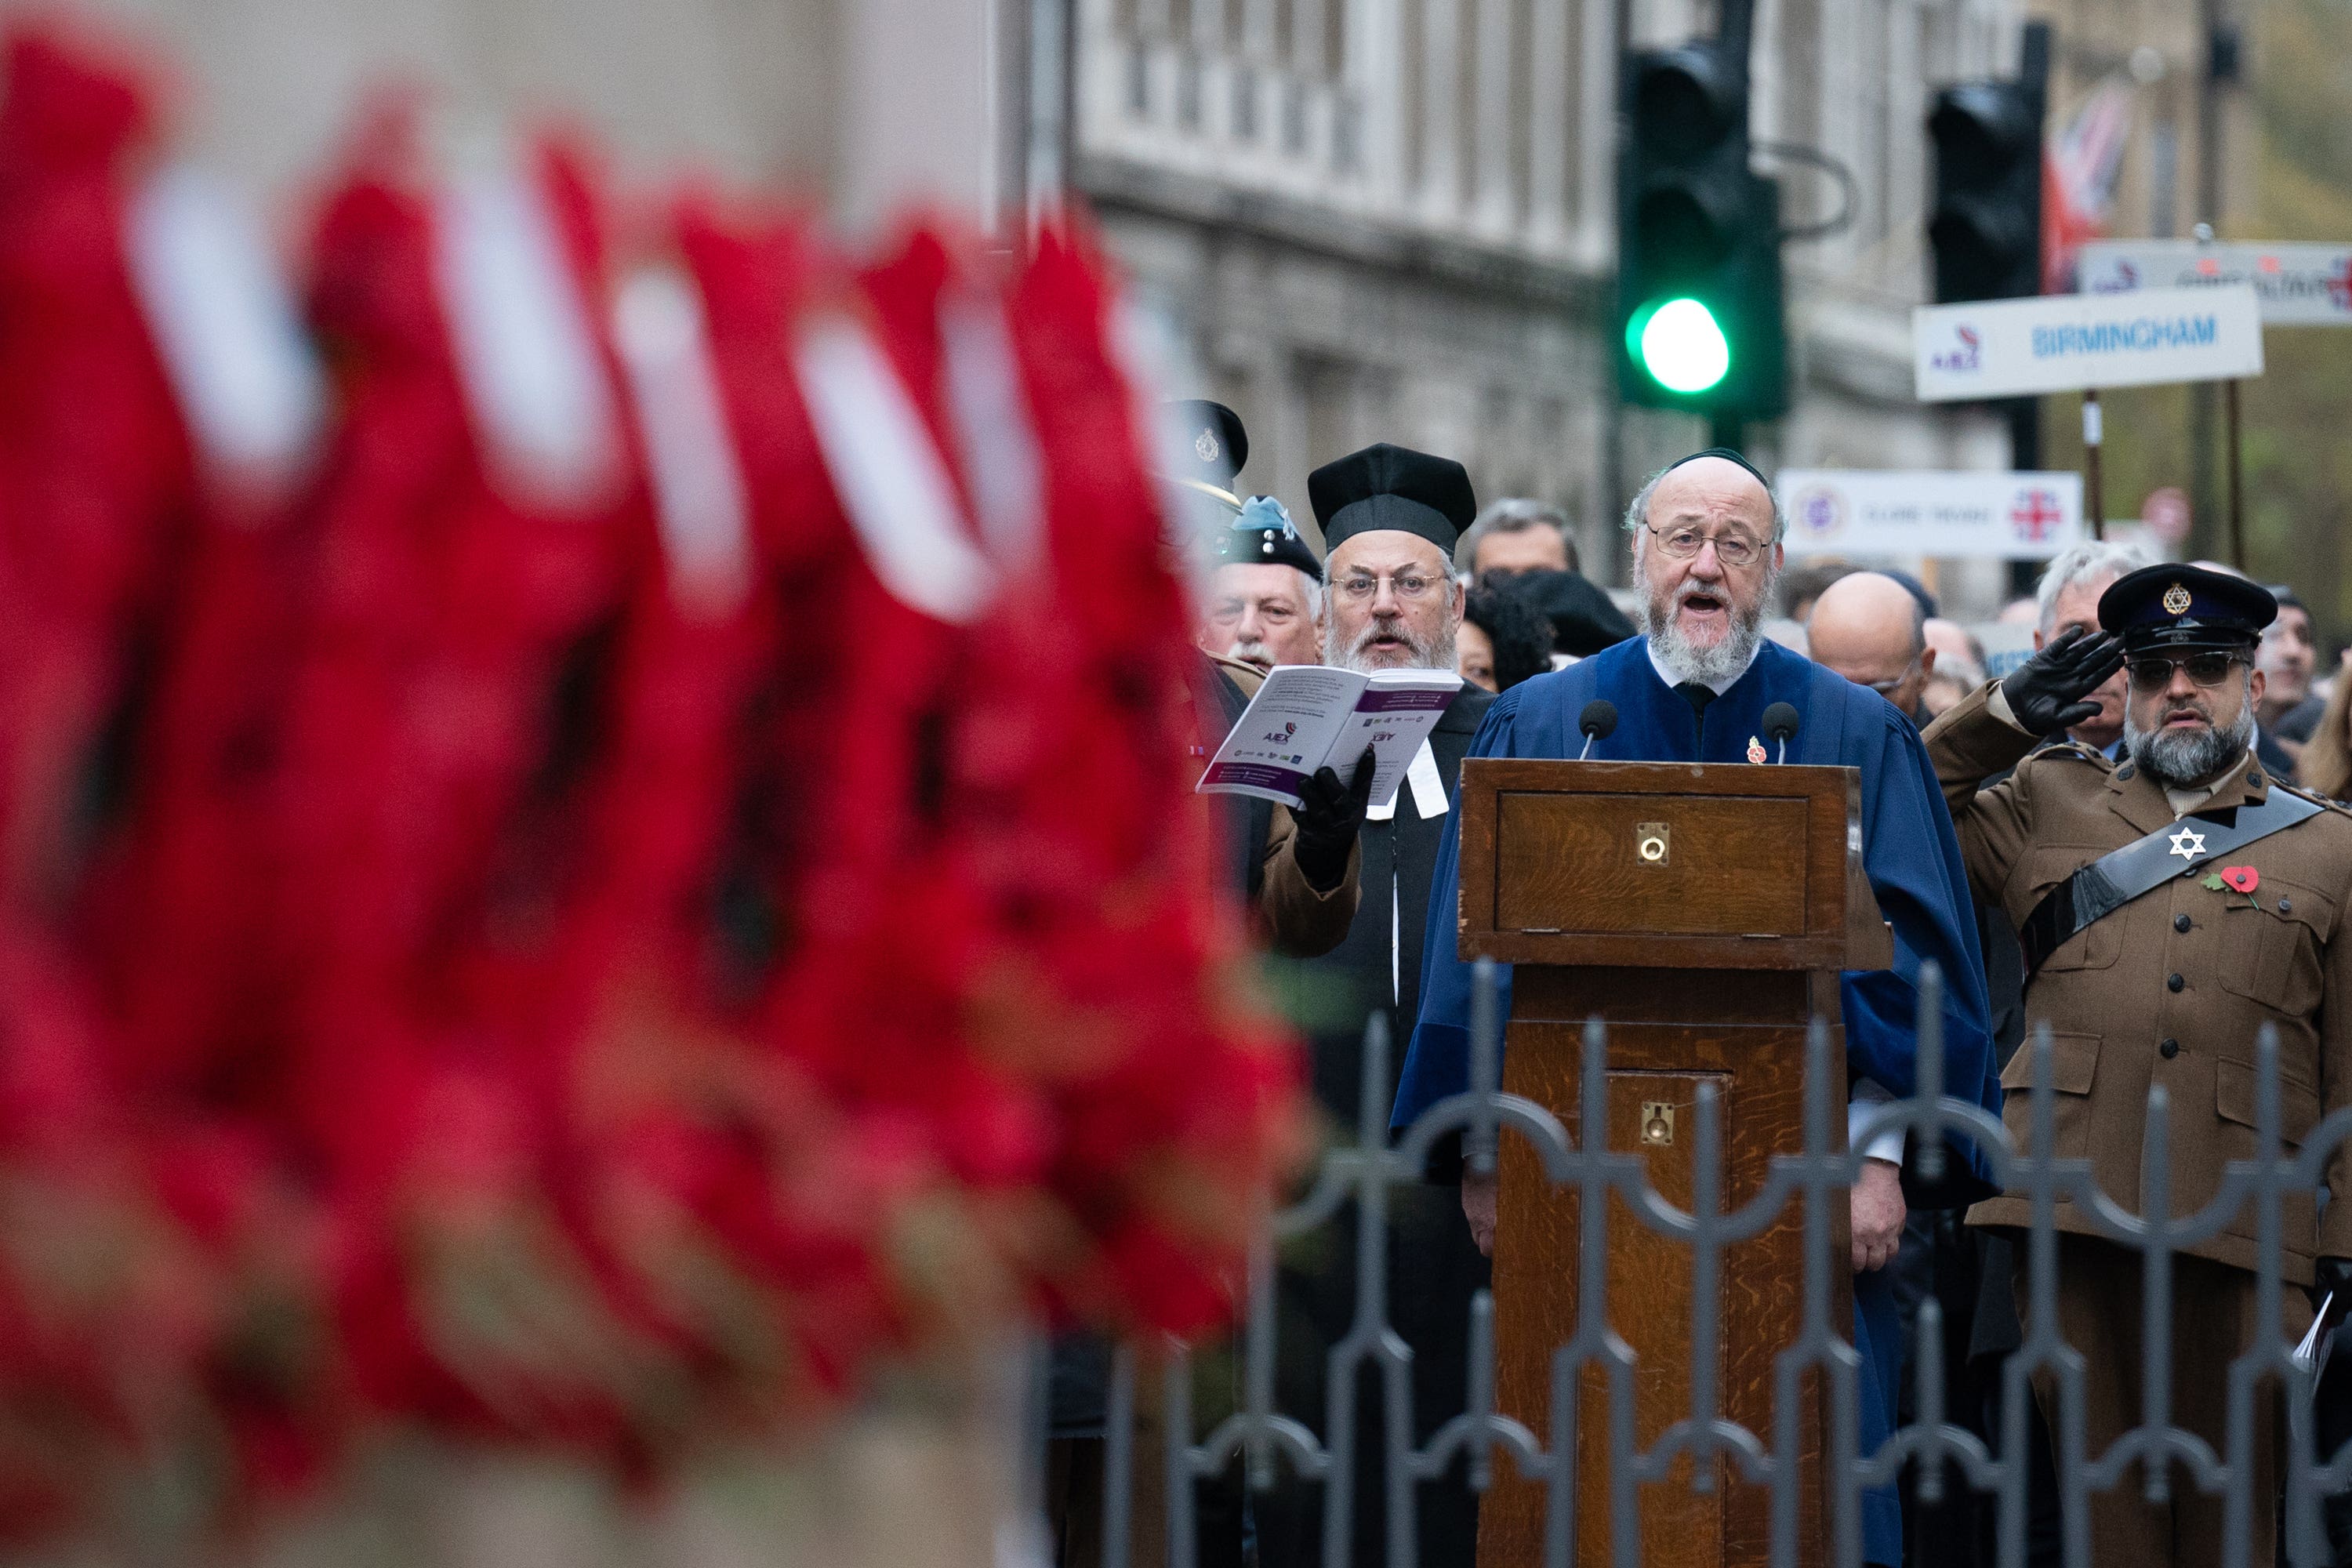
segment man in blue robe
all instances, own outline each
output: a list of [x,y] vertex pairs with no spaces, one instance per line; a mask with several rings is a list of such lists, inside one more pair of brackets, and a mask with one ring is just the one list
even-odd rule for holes
[[[1738,454],[1717,449],[1684,459],[1650,479],[1627,512],[1635,582],[1642,594],[1644,636],[1505,692],[1490,708],[1468,755],[1570,759],[1583,750],[1578,721],[1587,701],[1604,697],[1617,707],[1617,727],[1591,750],[1594,760],[1750,763],[1770,703],[1790,702],[1801,720],[1788,762],[1860,769],[1865,869],[1896,942],[1892,970],[1846,973],[1841,985],[1853,1125],[1882,1103],[1915,1093],[1916,973],[1931,959],[1945,975],[1946,1092],[2000,1110],[1988,1033],[1986,991],[1964,866],[1935,774],[1910,723],[1880,696],[1761,637],[1761,625],[1781,564],[1784,521],[1762,477]],[[1900,1134],[1874,1141],[1852,1194],[1856,1349],[1860,1353],[1861,1454],[1872,1454],[1890,1433],[1901,1347],[1889,1271],[1906,1214]],[[1433,882],[1421,1007],[1391,1120],[1400,1129],[1444,1098],[1466,1090],[1471,969],[1457,954],[1458,814],[1450,816]],[[1872,1564],[1901,1563],[1901,1519],[1892,1488],[1863,1495],[1864,1558]],[[1980,1153],[1958,1138],[1939,1191],[1913,1186],[1911,1199],[1927,1206],[1956,1205],[1989,1193]],[[1495,1188],[1465,1175],[1464,1210],[1483,1247],[1492,1245]]]

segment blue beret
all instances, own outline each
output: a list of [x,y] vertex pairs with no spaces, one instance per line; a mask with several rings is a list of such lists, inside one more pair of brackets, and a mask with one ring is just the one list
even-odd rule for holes
[[2135,570],[2111,584],[2098,602],[2098,619],[2103,629],[2119,635],[2127,653],[2165,647],[2227,649],[2252,645],[2276,616],[2277,602],[2268,590],[2246,579],[2194,566],[2161,564]]
[[1261,496],[1249,499],[1219,541],[1216,558],[1223,564],[1276,564],[1292,566],[1320,582],[1323,567],[1297,531],[1286,509],[1273,497]]

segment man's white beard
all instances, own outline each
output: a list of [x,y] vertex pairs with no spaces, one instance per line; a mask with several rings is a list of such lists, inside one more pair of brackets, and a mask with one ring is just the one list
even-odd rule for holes
[[[1760,641],[1764,605],[1770,602],[1779,573],[1769,569],[1750,608],[1744,611],[1733,601],[1727,584],[1702,584],[1686,578],[1661,616],[1649,587],[1645,557],[1640,576],[1643,625],[1652,651],[1677,684],[1695,681],[1712,687],[1723,686],[1744,673]],[[1728,623],[1726,635],[1712,647],[1696,647],[1682,630],[1675,612],[1686,597],[1704,591],[1725,604]]]
[[[1456,665],[1456,639],[1451,626],[1428,641],[1416,637],[1401,617],[1374,617],[1368,622],[1348,648],[1334,650],[1328,658],[1330,665],[1367,675],[1389,668],[1430,668],[1454,670]],[[1408,658],[1374,658],[1369,653],[1369,643],[1382,636],[1399,637],[1408,645]]]
[[2133,763],[2169,788],[2187,789],[2210,783],[2227,770],[2253,743],[2256,723],[2251,701],[2242,707],[2236,721],[2227,729],[2210,725],[2188,734],[2172,734],[2161,730],[2152,732],[2138,729],[2126,710],[2124,730],[2126,749]]

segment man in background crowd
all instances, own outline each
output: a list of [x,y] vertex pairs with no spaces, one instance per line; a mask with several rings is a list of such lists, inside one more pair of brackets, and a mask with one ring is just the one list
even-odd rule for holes
[[1488,692],[1499,692],[1549,668],[1556,634],[1553,623],[1520,591],[1517,584],[1507,578],[1494,583],[1475,584],[1466,591],[1464,621],[1457,638],[1457,668],[1466,681]]
[[1921,690],[1920,706],[1923,715],[1929,720],[1955,706],[1986,680],[1985,650],[1981,641],[1962,624],[1946,618],[1931,616],[1923,622],[1923,635],[1935,658],[1932,669]]
[[1937,652],[1938,668],[1948,668],[1955,665],[1979,672],[1971,686],[1981,683],[1986,653],[1982,642],[1961,623],[1940,616],[1928,616],[1923,622],[1922,632],[1927,645]]
[[1782,617],[1801,625],[1809,620],[1818,599],[1830,585],[1860,569],[1842,562],[1808,561],[1784,569],[1778,585],[1778,599]]
[[1240,502],[1237,514],[1217,534],[1199,643],[1205,650],[1267,671],[1277,665],[1317,664],[1320,656],[1318,625],[1323,607],[1322,568],[1278,500],[1262,495]]
[[[1324,958],[1278,970],[1276,979],[1307,1014],[1315,1096],[1340,1138],[1352,1139],[1364,1110],[1381,1126],[1419,1002],[1423,934],[1433,870],[1461,763],[1493,697],[1466,683],[1444,712],[1391,801],[1370,811],[1360,835],[1362,902],[1344,944]],[[1328,545],[1325,663],[1364,672],[1395,668],[1454,669],[1465,594],[1450,571],[1454,547],[1477,510],[1465,469],[1447,459],[1381,444],[1315,469],[1308,492]],[[1423,1444],[1465,1405],[1470,1301],[1490,1275],[1461,1221],[1453,1189],[1408,1184],[1388,1193],[1389,1321],[1412,1347],[1412,1440]],[[1345,1208],[1309,1254],[1286,1256],[1276,1283],[1280,1317],[1276,1404],[1284,1411],[1325,1410],[1328,1352],[1356,1320],[1357,1213]],[[1377,1370],[1370,1364],[1358,1386],[1354,1425],[1356,1486],[1349,1561],[1367,1568],[1387,1562],[1386,1415]],[[1476,1499],[1459,1457],[1442,1479],[1421,1484],[1415,1501],[1418,1561],[1428,1568],[1469,1567],[1475,1552]],[[1255,1502],[1261,1563],[1292,1565],[1323,1562],[1323,1489],[1286,1478]],[[1362,1108],[1362,1045],[1368,1016],[1386,1018],[1392,1047],[1378,1105]]]
[[1569,536],[1569,521],[1560,510],[1532,499],[1510,498],[1490,503],[1462,535],[1453,554],[1457,573],[1473,579],[1539,571],[1579,572],[1578,552]]
[[2312,691],[2316,653],[2311,616],[2291,586],[2275,584],[2269,588],[2279,607],[2276,619],[2264,631],[2256,654],[2256,667],[2264,673],[2267,685],[2256,719],[2262,731],[2273,737],[2284,757],[2298,763],[2325,703]]
[[1556,508],[1527,498],[1499,500],[1483,510],[1453,552],[1456,570],[1466,581],[1489,586],[1509,585],[1549,621],[1553,633],[1550,651],[1573,658],[1591,655],[1633,635],[1634,628],[1602,589],[1581,574],[1578,552],[1568,533],[1568,519]]
[[1936,667],[1937,654],[1924,634],[1927,617],[1912,594],[1894,578],[1875,572],[1857,572],[1839,579],[1820,594],[1806,628],[1811,658],[1853,681],[1877,692],[1916,725],[1921,722],[1920,696]]
[[[1328,952],[1346,937],[1357,903],[1357,836],[1370,786],[1370,771],[1359,767],[1347,780],[1327,767],[1310,780],[1306,802],[1297,813],[1254,797],[1221,795],[1211,798],[1231,857],[1234,887],[1253,910],[1257,935],[1276,952],[1300,958]],[[1207,400],[1186,400],[1164,406],[1177,434],[1159,475],[1171,511],[1188,541],[1220,563],[1215,571],[1260,570],[1303,581],[1315,563],[1286,515],[1273,521],[1265,510],[1248,518],[1235,488],[1249,448],[1245,430],[1234,410]],[[1263,668],[1206,648],[1188,684],[1196,732],[1192,751],[1196,767],[1204,764],[1257,689]],[[1317,663],[1317,642],[1309,640],[1299,662]]]

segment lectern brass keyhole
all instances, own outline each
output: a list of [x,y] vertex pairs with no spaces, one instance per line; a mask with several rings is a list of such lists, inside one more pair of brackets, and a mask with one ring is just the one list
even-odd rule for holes
[[1641,1141],[1643,1145],[1662,1146],[1672,1145],[1675,1140],[1675,1107],[1667,1102],[1644,1102],[1642,1107]]
[[1662,866],[1668,864],[1670,859],[1670,828],[1668,824],[1653,822],[1635,825],[1636,848],[1639,858],[1644,865]]

